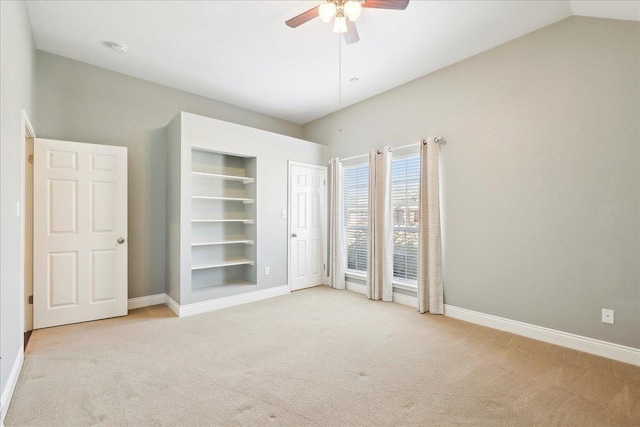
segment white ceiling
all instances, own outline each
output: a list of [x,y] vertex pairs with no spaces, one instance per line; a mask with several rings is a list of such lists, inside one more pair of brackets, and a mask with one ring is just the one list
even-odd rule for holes
[[[286,20],[320,3],[320,1],[183,1],[117,1],[113,2],[71,1],[61,2],[27,1],[37,49],[49,52],[298,123],[303,124],[339,109],[338,82],[338,36],[331,31],[331,26],[316,19],[295,29],[285,26]],[[640,1],[435,1],[411,0],[406,11],[364,9],[357,23],[361,41],[352,45],[342,45],[342,108],[511,40],[574,14],[619,19],[640,20]],[[104,45],[107,41],[125,44],[130,51],[125,55],[118,55]],[[358,77],[358,83],[349,83],[352,77]]]

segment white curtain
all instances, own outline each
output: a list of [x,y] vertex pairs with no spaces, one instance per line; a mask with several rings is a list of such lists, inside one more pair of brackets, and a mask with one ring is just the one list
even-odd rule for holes
[[392,282],[393,271],[392,262],[392,238],[393,234],[391,206],[391,154],[388,146],[380,150],[371,150],[369,154],[369,194],[368,215],[369,223],[367,283],[367,297],[374,300],[392,301],[393,297]]
[[330,160],[331,176],[330,201],[330,249],[329,247],[330,281],[331,287],[338,289],[345,289],[345,248],[344,229],[343,224],[344,220],[343,213],[343,195],[342,166],[341,161],[337,158]]
[[444,314],[442,268],[441,233],[440,216],[439,181],[439,144],[435,142],[434,137],[422,141],[420,148],[420,186],[419,249],[418,292],[418,310],[422,313],[429,312],[435,314]]

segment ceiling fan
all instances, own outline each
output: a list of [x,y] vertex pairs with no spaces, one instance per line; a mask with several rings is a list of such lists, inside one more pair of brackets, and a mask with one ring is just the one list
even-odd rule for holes
[[360,40],[355,24],[356,19],[360,16],[361,8],[393,9],[398,10],[405,10],[410,0],[326,0],[326,2],[286,21],[286,25],[292,28],[295,28],[319,16],[323,22],[328,23],[335,15],[335,19],[333,31],[339,33],[343,33],[347,44],[353,44]]

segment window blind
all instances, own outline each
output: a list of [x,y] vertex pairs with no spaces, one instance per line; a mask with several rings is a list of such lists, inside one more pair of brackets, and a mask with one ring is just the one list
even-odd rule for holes
[[344,212],[344,232],[346,240],[347,252],[347,269],[366,273],[367,269],[368,235],[368,202],[369,168],[367,163],[343,167],[343,190]]
[[392,202],[394,231],[393,240],[393,263],[394,279],[415,283],[417,279],[418,263],[418,235],[419,201],[420,157],[416,155],[392,159]]

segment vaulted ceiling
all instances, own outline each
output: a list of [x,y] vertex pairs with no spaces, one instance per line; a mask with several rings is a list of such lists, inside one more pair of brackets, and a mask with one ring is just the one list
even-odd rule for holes
[[[160,1],[69,1],[65,2],[33,1],[27,2],[37,48],[49,52],[150,81],[222,101],[300,124],[305,123],[506,42],[575,14],[618,19],[640,20],[640,2],[592,1],[439,1],[411,0],[405,11],[364,9],[357,23],[361,41],[351,45],[339,44],[340,37],[332,31],[331,25],[316,19],[294,29],[283,24],[286,20],[316,5],[322,1],[233,1],[164,2]],[[110,41],[127,45],[128,53],[124,55],[113,52],[107,45]],[[341,77],[341,93],[339,97],[339,73]]]

